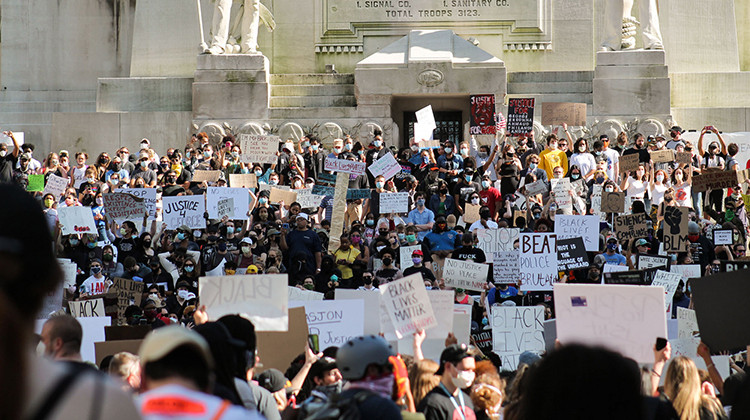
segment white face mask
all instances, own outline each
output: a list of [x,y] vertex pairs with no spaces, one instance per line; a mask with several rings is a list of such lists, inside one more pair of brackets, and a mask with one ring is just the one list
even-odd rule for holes
[[147,143],[144,142],[140,144],[140,149],[143,150],[148,148],[148,143]]
[[187,290],[181,289],[183,290],[179,290],[178,293],[177,292],[179,298],[184,300],[187,299],[188,295],[189,292]]
[[605,190],[607,192],[613,192],[613,188],[611,187],[606,187]]
[[464,389],[471,386],[475,378],[475,373],[472,371],[459,371],[457,377],[451,379],[453,385],[460,389]]
[[472,198],[471,202],[472,202],[473,205],[478,205],[479,203],[479,198]]
[[658,182],[662,182],[664,179],[664,175],[660,174],[659,173],[656,177],[656,179]]

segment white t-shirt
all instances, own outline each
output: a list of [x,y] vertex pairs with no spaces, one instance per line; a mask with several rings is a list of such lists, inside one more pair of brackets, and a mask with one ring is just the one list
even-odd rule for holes
[[607,162],[605,170],[609,179],[616,180],[618,175],[615,171],[615,166],[619,161],[619,153],[612,149],[608,148],[602,152]]
[[663,201],[665,192],[668,188],[668,186],[664,184],[658,185],[660,184],[654,184],[653,188],[651,191],[651,201],[652,205],[659,205]]
[[72,176],[74,180],[74,185],[73,183],[74,188],[78,189],[82,183],[86,181],[85,172],[88,167],[88,165],[84,165],[84,167],[79,169],[77,166],[73,168],[72,172]]
[[626,193],[627,197],[631,197],[634,199],[643,200],[645,196],[645,193],[648,188],[648,182],[640,181],[628,176],[628,187]]
[[680,186],[674,186],[675,192],[675,198],[679,206],[684,207],[693,207],[691,191],[691,187],[688,183],[684,183]]
[[107,286],[106,285],[106,277],[102,276],[99,280],[94,276],[89,276],[82,284],[80,289],[82,293],[86,293],[90,295],[96,295],[106,293]]
[[[590,172],[595,169],[596,163],[594,157],[591,153],[586,152],[582,153],[576,153],[572,155],[569,162],[569,166],[577,165],[580,169],[582,176],[586,176]],[[592,176],[585,179],[591,179]]]
[[[484,229],[486,228],[482,225],[482,221],[481,219],[477,221],[475,221],[470,227],[468,231],[473,232],[477,229]],[[488,220],[486,223],[489,229],[498,229],[498,224],[492,220]]]

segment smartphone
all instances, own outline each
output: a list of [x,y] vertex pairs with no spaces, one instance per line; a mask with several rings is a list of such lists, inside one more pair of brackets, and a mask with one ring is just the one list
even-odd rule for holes
[[308,337],[308,344],[312,351],[316,354],[319,352],[319,338],[318,334],[309,334]]
[[659,337],[656,339],[656,343],[655,346],[657,351],[659,351],[663,350],[666,346],[668,342],[666,338]]
[[703,130],[709,131],[713,131],[715,130],[714,126],[707,126],[703,128],[705,129]]
[[287,229],[288,231],[289,227],[289,224],[287,223],[283,223],[282,226],[283,229]]

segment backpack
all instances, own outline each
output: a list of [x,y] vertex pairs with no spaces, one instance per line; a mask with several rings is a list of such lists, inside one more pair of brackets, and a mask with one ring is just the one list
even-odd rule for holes
[[362,418],[361,414],[358,406],[371,396],[375,394],[368,390],[363,389],[358,391],[349,397],[342,398],[341,394],[334,395],[330,396],[325,404],[313,411],[307,411],[304,415],[299,417],[299,420],[331,420],[335,419],[350,420],[357,420]]

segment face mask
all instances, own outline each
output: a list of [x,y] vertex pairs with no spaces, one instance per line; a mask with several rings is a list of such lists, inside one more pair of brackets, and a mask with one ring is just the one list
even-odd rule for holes
[[97,197],[95,201],[98,206],[102,206],[103,204],[103,198],[99,197],[98,199]]
[[94,182],[97,181],[93,178],[87,178],[87,182],[90,184],[96,183]]
[[366,225],[369,226],[373,226],[374,224],[374,220],[370,219],[366,220]]
[[617,248],[617,244],[615,243],[608,243],[607,246],[607,250],[615,251]]
[[205,151],[204,150],[203,155],[205,158],[210,158],[212,155],[212,151]]
[[422,207],[424,207],[425,203],[425,200],[423,199],[418,199],[417,202],[417,206]]
[[311,146],[312,150],[314,151],[318,151],[319,149],[319,145],[315,144]]
[[278,179],[270,179],[269,182],[270,185],[277,185],[278,183]]
[[377,183],[376,181],[376,188],[381,189],[384,187],[384,182],[382,182],[378,181]]
[[656,177],[657,181],[659,182],[663,182],[664,179],[664,175],[660,174],[659,173]]
[[47,208],[51,208],[54,203],[54,200],[52,199],[45,199],[44,202],[45,207]]
[[488,325],[488,318],[484,317],[482,319],[482,325],[484,326]]
[[[0,150],[0,157],[5,157],[7,154],[7,150]],[[52,161],[53,164],[56,165],[56,161]]]
[[417,152],[419,151],[419,147],[416,145],[412,145],[411,148],[412,151],[416,153]]
[[431,161],[430,160],[429,156],[422,156],[423,163],[427,164]]
[[69,242],[72,246],[77,246],[79,244],[79,240],[77,239],[70,239]]
[[142,168],[146,168],[148,166],[148,162],[146,161],[142,161],[141,160],[140,165]]
[[537,168],[537,163],[531,162],[530,161],[529,165],[528,165],[530,170],[533,170]]
[[344,145],[345,150],[350,151],[352,150],[353,146],[352,144],[347,143],[346,145],[345,143],[345,147]]
[[339,147],[337,147],[333,149],[335,150],[333,151],[337,154],[340,154],[342,151],[343,150]]
[[147,143],[144,142],[140,144],[140,149],[143,150],[148,148],[148,143]]
[[699,239],[700,235],[698,234],[690,234],[689,233],[688,238],[691,242],[697,242]]
[[460,389],[464,389],[469,387],[473,382],[476,374],[472,371],[459,371],[456,378],[451,378],[453,385]]
[[444,151],[447,155],[448,154],[452,153],[453,148],[447,147],[445,149],[444,147]]
[[[187,299],[189,292],[186,290],[182,289],[177,292],[178,297],[183,300]],[[188,268],[187,266],[186,268]]]
[[478,205],[479,203],[479,198],[476,197],[471,199],[471,203],[474,205]]
[[218,244],[218,250],[222,252],[226,251],[227,249],[227,244],[223,242]]
[[489,181],[485,180],[483,180],[482,183],[482,187],[486,189],[487,189],[491,186],[490,185]]
[[360,150],[357,152],[359,156],[362,156],[364,154],[364,150],[360,149],[362,150]]
[[418,257],[414,257],[413,256],[412,261],[414,265],[418,265],[421,264],[422,260],[422,258]]
[[123,236],[125,236],[127,233],[126,229],[124,228],[120,228],[120,234]]
[[486,159],[488,157],[488,153],[486,152],[478,152],[478,154],[477,154],[480,159]]
[[185,266],[185,271],[188,273],[190,273],[194,271],[194,266]]
[[468,149],[464,148],[461,148],[460,151],[462,156],[467,156],[468,154]]
[[87,245],[88,248],[91,249],[95,248],[97,246],[96,242],[88,242]]
[[90,270],[90,271],[92,275],[96,275],[100,273],[101,271],[101,267],[92,267]]
[[266,204],[268,202],[267,198],[263,197],[262,197],[260,198],[259,199],[259,204]]
[[605,190],[607,192],[613,192],[613,188],[611,187],[606,187]]
[[580,153],[584,153],[586,151],[586,147],[584,146],[579,146],[578,150],[579,150]]
[[352,244],[358,244],[360,243],[361,237],[352,236],[351,239]]
[[304,284],[303,287],[307,290],[313,290],[314,286],[313,284]]
[[384,266],[390,266],[392,262],[392,259],[390,258],[384,258],[382,261]]
[[405,234],[401,233],[398,233],[397,235],[399,240],[402,241],[406,240],[405,239]]
[[416,242],[416,235],[406,235],[405,238],[407,242],[411,243]]
[[580,178],[580,174],[571,174],[571,179],[576,180],[578,180]]
[[472,175],[465,175],[465,179],[467,183],[471,182],[471,181],[473,177]]
[[227,227],[226,230],[227,234],[229,235],[234,233],[234,228],[232,227]]
[[381,147],[382,145],[382,141],[378,140],[376,140],[373,142],[373,146],[377,148]]

